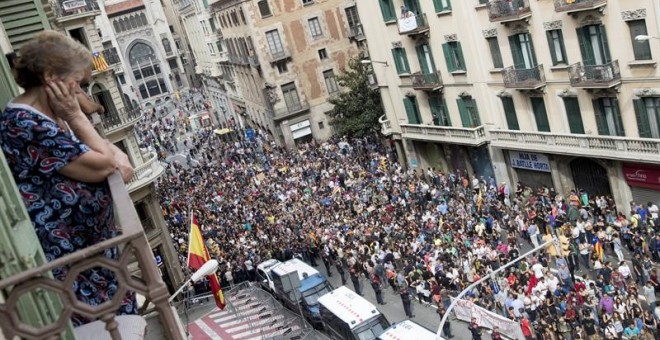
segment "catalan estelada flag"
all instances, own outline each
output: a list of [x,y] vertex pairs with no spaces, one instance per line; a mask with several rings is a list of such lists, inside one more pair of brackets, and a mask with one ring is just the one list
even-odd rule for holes
[[[209,252],[205,245],[198,223],[192,212],[191,215],[191,225],[189,237],[188,258],[188,266],[193,270],[198,270],[205,263],[211,259]],[[208,276],[208,277],[212,291],[217,307],[222,310],[225,306],[225,299],[217,275],[214,273]]]
[[93,52],[93,62],[94,70],[97,71],[103,71],[109,68],[109,67],[102,53],[98,52]]

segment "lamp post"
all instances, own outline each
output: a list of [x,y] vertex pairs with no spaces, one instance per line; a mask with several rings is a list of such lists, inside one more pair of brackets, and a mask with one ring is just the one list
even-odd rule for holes
[[376,61],[368,59],[361,59],[360,62],[362,64],[369,64],[376,63],[385,65],[386,67],[388,66],[388,62],[386,61]]
[[660,37],[656,37],[647,35],[638,35],[634,37],[634,40],[638,42],[643,42],[648,41],[653,39],[660,40]]
[[171,303],[174,299],[177,296],[187,287],[189,283],[194,282],[192,283],[199,281],[200,279],[213,273],[217,270],[219,264],[217,260],[211,259],[202,265],[197,271],[192,274],[191,278],[181,285],[181,286],[167,301]]

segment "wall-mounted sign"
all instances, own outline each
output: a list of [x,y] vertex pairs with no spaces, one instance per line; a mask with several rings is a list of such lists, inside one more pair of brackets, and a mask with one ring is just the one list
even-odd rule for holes
[[551,172],[549,160],[547,156],[543,154],[525,152],[513,151],[509,151],[510,158],[510,162],[512,167],[517,168],[535,171]]
[[83,8],[87,6],[87,0],[68,0],[63,2],[62,3],[62,7],[65,11],[69,11],[80,8]]
[[642,187],[651,189],[660,190],[660,168],[651,166],[652,165],[640,164],[624,163],[623,170],[626,181],[630,186]]

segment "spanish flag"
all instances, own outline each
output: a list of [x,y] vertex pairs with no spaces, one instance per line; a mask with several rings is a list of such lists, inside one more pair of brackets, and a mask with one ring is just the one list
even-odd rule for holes
[[[188,258],[187,262],[189,267],[193,270],[198,270],[205,263],[211,259],[209,252],[205,245],[198,222],[191,212],[191,227],[189,237]],[[217,275],[214,273],[208,276],[208,277],[213,294],[218,308],[224,309],[225,305],[225,301],[221,287]]]
[[93,62],[94,70],[97,71],[104,71],[109,68],[109,67],[102,53],[98,52],[94,52],[93,55]]

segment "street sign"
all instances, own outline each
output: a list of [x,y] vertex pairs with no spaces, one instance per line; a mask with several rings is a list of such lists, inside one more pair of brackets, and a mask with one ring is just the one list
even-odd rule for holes
[[246,137],[247,138],[251,140],[254,139],[254,130],[252,128],[248,128],[245,133]]

